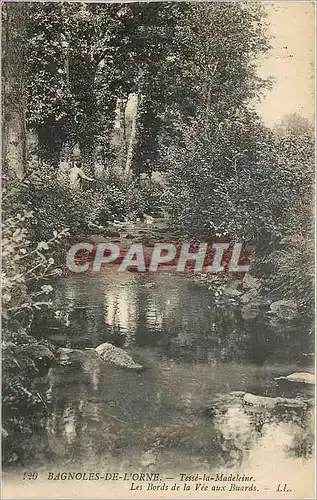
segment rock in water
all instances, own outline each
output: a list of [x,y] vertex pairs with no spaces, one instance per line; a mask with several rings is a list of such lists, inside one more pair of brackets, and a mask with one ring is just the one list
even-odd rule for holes
[[286,380],[290,382],[295,382],[315,385],[315,375],[311,373],[305,372],[296,372],[294,373],[289,375],[285,377],[284,376],[280,377],[276,377],[275,380]]
[[258,396],[250,393],[246,393],[243,398],[243,403],[248,406],[259,407],[266,409],[280,408],[301,409],[306,409],[307,407],[306,403],[298,399],[293,398],[270,397]]
[[291,320],[297,317],[298,314],[297,305],[294,301],[290,300],[281,300],[273,302],[270,306],[270,311],[268,311],[272,314],[275,314],[278,318],[286,320]]
[[144,368],[143,366],[135,362],[129,354],[125,352],[122,348],[117,347],[109,343],[104,343],[99,345],[95,350],[99,357],[104,360],[118,367],[128,369],[139,371],[143,370]]
[[267,408],[273,408],[277,406],[276,398],[271,397],[267,397],[255,395],[250,393],[246,393],[243,398],[243,404],[250,406],[253,406]]

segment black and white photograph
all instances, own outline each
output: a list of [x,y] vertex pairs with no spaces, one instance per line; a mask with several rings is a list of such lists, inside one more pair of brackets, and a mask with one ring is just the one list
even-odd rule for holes
[[83,1],[1,1],[2,130],[2,398],[2,499],[194,499],[205,498],[242,499],[246,498],[315,499],[315,1]]

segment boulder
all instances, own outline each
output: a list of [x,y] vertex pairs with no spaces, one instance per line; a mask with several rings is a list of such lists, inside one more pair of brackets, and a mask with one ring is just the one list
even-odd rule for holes
[[120,368],[130,369],[137,371],[141,371],[145,368],[143,366],[135,362],[129,354],[123,349],[115,346],[109,343],[104,343],[95,348],[95,351],[101,359],[110,363]]
[[243,398],[243,404],[247,405],[248,406],[253,406],[267,408],[273,408],[277,406],[276,398],[261,396],[255,395],[250,393],[246,393]]
[[270,309],[269,313],[272,314],[276,315],[278,318],[286,320],[290,320],[296,318],[298,314],[297,308],[297,304],[294,301],[290,300],[280,300],[274,302],[270,305]]
[[279,397],[275,398],[277,401],[277,405],[276,405],[279,409],[280,407],[284,408],[297,409],[301,409],[306,410],[307,408],[307,403],[299,399],[292,398],[288,398]]
[[275,398],[255,395],[250,393],[246,393],[243,398],[243,404],[247,406],[256,407],[266,409],[282,408],[301,409],[307,409],[307,404],[299,399],[286,398],[276,397]]
[[315,375],[311,373],[305,372],[296,372],[287,376],[276,377],[275,380],[286,380],[290,382],[301,383],[309,384],[314,385],[315,383]]

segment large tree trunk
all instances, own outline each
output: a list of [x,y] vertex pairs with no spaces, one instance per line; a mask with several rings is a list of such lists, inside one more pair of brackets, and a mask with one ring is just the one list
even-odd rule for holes
[[27,150],[26,116],[25,118],[26,107],[24,85],[25,85],[24,64],[23,36],[26,14],[26,5],[15,3],[13,4],[5,4],[3,7],[3,30],[2,41],[3,63],[3,142],[2,146],[4,167],[11,173],[22,179],[25,170]]
[[127,173],[128,175],[130,171],[132,166],[133,155],[133,151],[136,137],[137,125],[137,119],[138,109],[139,97],[136,93],[135,96],[135,109],[131,117],[132,118],[131,122],[131,126],[128,144],[127,151],[125,170],[126,175]]
[[141,95],[142,79],[143,73],[140,67],[138,71],[137,86],[137,94],[130,94],[130,97],[134,98],[133,107],[134,109],[131,110],[131,118],[132,120],[127,152],[125,170],[126,175],[131,171],[133,158],[134,148],[136,140],[137,130],[138,111],[140,106],[141,100]]

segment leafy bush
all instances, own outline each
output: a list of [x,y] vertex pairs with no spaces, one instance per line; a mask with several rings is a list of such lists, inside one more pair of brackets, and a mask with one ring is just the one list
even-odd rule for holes
[[24,450],[21,441],[21,435],[33,435],[36,430],[40,431],[45,425],[46,408],[45,398],[36,382],[37,378],[41,375],[38,364],[37,351],[38,342],[26,333],[17,323],[10,323],[10,328],[4,327],[2,337],[2,426],[5,438],[3,442],[3,459],[5,463],[14,463],[23,460],[24,454],[28,450]]
[[[14,462],[20,452],[17,435],[31,433],[34,426],[41,425],[45,404],[33,382],[40,374],[38,369],[36,350],[39,344],[29,333],[34,317],[35,311],[54,307],[52,296],[55,278],[63,272],[58,265],[61,259],[61,245],[70,237],[66,224],[71,221],[71,213],[62,212],[62,219],[58,220],[58,206],[63,197],[63,193],[55,182],[51,172],[42,172],[36,171],[21,183],[13,180],[8,175],[4,175],[3,211],[4,215],[2,249],[3,260],[2,275],[3,306],[2,311],[4,329],[2,337],[2,366],[3,426],[7,434],[4,459]],[[56,186],[56,198],[50,189]]]
[[52,278],[61,273],[60,269],[55,266],[55,261],[49,252],[51,246],[59,244],[60,240],[68,233],[65,230],[54,234],[50,240],[37,242],[31,241],[28,226],[33,217],[33,212],[20,211],[14,216],[8,217],[4,220],[3,239],[2,243],[3,253],[2,285],[3,295],[3,314],[10,317],[27,311],[32,312],[32,309],[51,304],[47,297],[53,289],[51,285],[44,284],[46,280],[52,280]]
[[184,231],[201,236],[242,238],[247,240],[258,241],[279,230],[282,207],[272,186],[277,190],[282,190],[283,177],[278,174],[276,167],[276,156],[274,151],[272,134],[250,113],[242,109],[241,113],[210,128],[207,134],[202,124],[198,123],[189,128],[185,127],[181,144],[168,149],[165,156],[170,176],[170,186],[166,196],[174,222]]
[[94,195],[96,200],[94,216],[103,225],[112,218],[120,220],[127,219],[132,219],[138,216],[139,213],[145,213],[150,215],[160,213],[163,206],[163,189],[158,183],[148,179],[138,179],[131,175],[126,175],[113,169],[109,169],[104,177],[98,184],[98,191]]
[[295,298],[301,303],[312,304],[313,298],[312,274],[313,270],[313,219],[314,140],[312,128],[309,123],[294,117],[285,120],[275,133],[265,128],[257,118],[248,111],[243,111],[230,120],[215,124],[206,131],[200,123],[190,126],[184,126],[181,140],[166,150],[165,159],[169,176],[169,187],[166,193],[166,199],[174,224],[183,231],[193,236],[216,238],[226,237],[248,241],[254,251],[252,269],[266,280],[267,286],[282,296]]
[[33,211],[32,223],[30,229],[32,233],[34,240],[47,240],[51,238],[54,232],[58,232],[63,231],[67,228],[71,228],[73,232],[87,229],[87,219],[86,215],[91,206],[90,199],[90,195],[83,192],[69,189],[69,185],[57,170],[53,168],[44,166],[32,171],[24,182],[22,187],[18,196],[18,201],[26,207],[30,207]]

